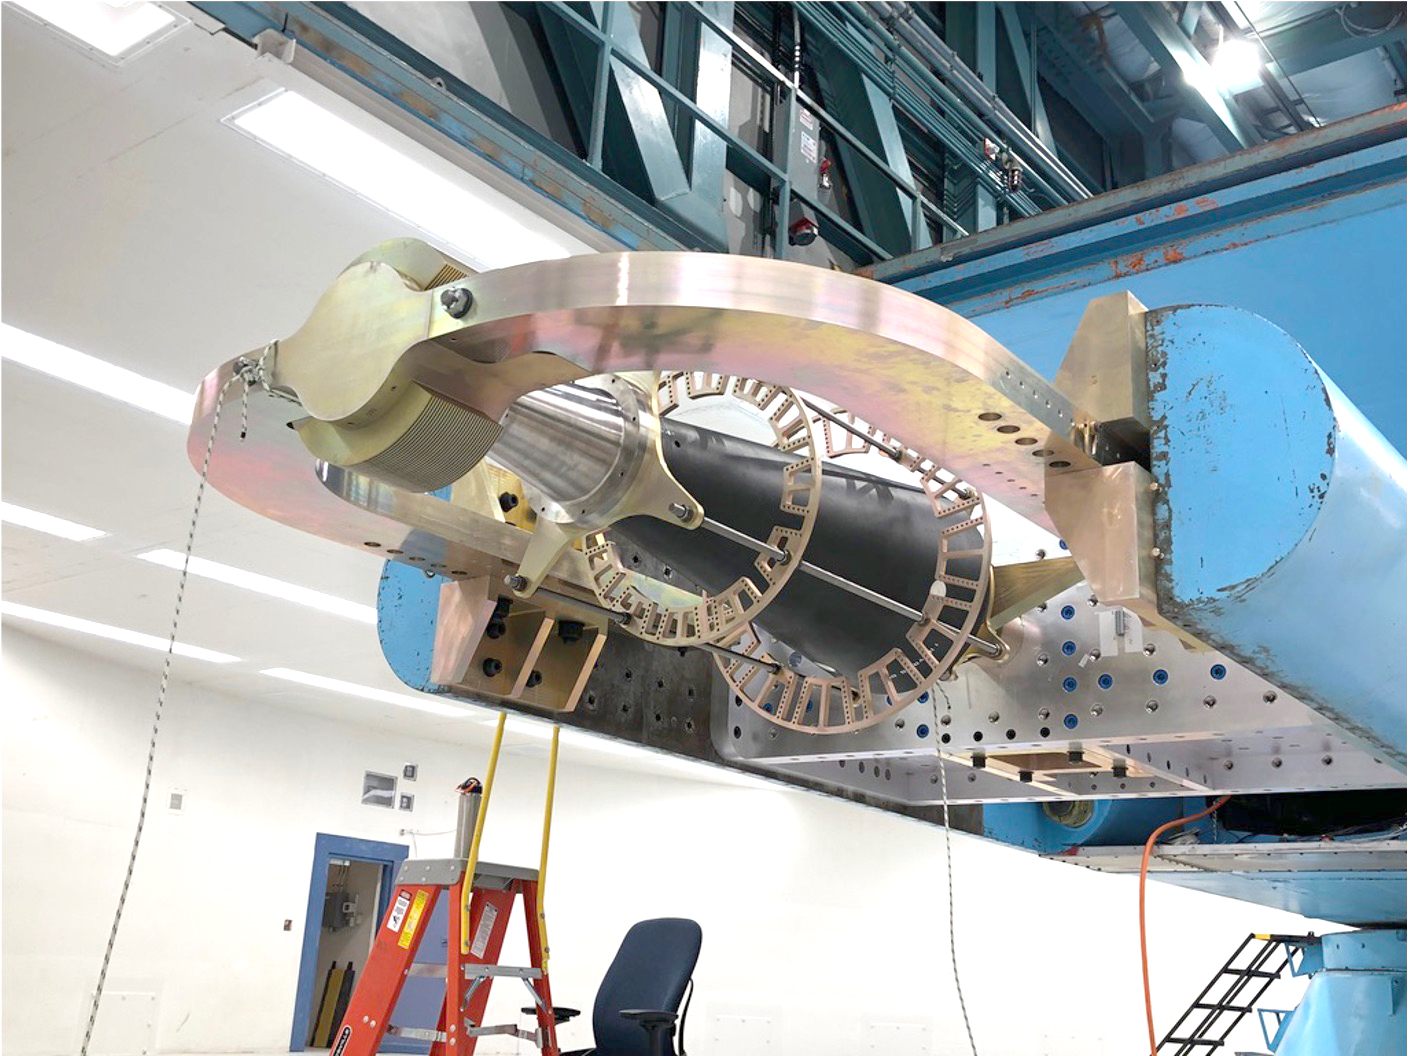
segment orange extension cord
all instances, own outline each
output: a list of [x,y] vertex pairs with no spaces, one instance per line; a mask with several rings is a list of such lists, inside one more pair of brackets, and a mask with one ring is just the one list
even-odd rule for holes
[[1148,1030],[1150,1056],[1158,1056],[1150,987],[1145,911],[1147,872],[1152,851],[1158,839],[1167,831],[1201,819],[1210,815],[1227,803],[1231,797],[1224,795],[1200,812],[1165,823],[1154,830],[1146,840],[1140,866],[1138,899],[1139,909],[1139,934],[1145,1007]]

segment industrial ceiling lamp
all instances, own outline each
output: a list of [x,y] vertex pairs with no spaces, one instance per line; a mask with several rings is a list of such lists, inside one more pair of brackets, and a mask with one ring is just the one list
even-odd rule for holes
[[1260,49],[1252,42],[1244,38],[1233,36],[1223,40],[1215,51],[1210,66],[1215,83],[1222,90],[1234,93],[1245,91],[1260,84],[1263,65]]

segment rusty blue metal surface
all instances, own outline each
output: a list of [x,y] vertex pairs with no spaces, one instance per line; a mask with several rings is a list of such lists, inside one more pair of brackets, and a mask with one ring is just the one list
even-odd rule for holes
[[1405,758],[1405,602],[1408,592],[1404,539],[1408,532],[1408,466],[1291,338],[1269,322],[1236,308],[1196,306],[1151,311],[1145,320],[1150,364],[1152,473],[1160,486],[1155,502],[1155,543],[1162,552],[1158,572],[1159,605],[1163,614],[1400,760]]
[[1403,1056],[1408,1050],[1408,960],[1405,956],[1406,933],[1401,929],[1379,929],[1327,935],[1322,940],[1324,966],[1313,974],[1303,997],[1273,1050],[1279,1056]]
[[1216,302],[1240,307],[1269,319],[1291,334],[1397,449],[1407,450],[1404,348],[1408,343],[1403,304],[1408,262],[1403,108],[1396,108],[1295,137],[1002,228],[876,265],[871,273],[977,320],[995,338],[1048,377],[1054,374],[1087,302],[1098,296],[1127,289],[1149,306]]

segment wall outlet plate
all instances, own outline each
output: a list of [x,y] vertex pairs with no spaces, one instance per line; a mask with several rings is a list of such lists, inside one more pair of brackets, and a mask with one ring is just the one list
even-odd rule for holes
[[409,781],[416,781],[418,777],[418,764],[414,763],[407,763],[403,765],[402,772],[403,779]]
[[415,796],[412,794],[403,794],[399,795],[399,809],[403,811],[412,811],[414,808]]

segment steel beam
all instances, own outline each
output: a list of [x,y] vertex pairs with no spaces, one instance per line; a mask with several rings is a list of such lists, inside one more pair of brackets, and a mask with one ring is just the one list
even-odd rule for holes
[[[1405,40],[1405,25],[1401,17],[1396,25],[1389,25],[1395,14],[1401,15],[1403,5],[1394,3],[1362,3],[1347,12],[1338,4],[1305,17],[1266,29],[1260,29],[1258,35],[1284,75],[1293,76],[1378,47],[1387,47]],[[1357,25],[1386,27],[1377,32],[1352,32],[1346,19]]]
[[[726,156],[726,141],[697,121],[688,121],[689,165],[682,159],[677,138],[679,119],[672,121],[663,96],[633,67],[650,63],[636,23],[610,3],[594,2],[580,10],[562,2],[533,4],[566,89],[567,101],[591,146],[588,160],[596,161],[602,151],[609,170],[695,231],[709,248],[726,249],[726,231],[721,207]],[[695,52],[680,69],[693,84],[677,85],[718,123],[727,123],[731,64],[729,42],[713,33],[694,33]],[[602,100],[596,70],[609,54],[608,99]],[[732,2],[710,2],[711,14],[725,23],[731,20]],[[592,38],[580,31],[583,18],[600,32]]]
[[914,226],[914,201],[913,178],[900,133],[893,99],[824,38],[811,38],[820,59],[813,66],[827,110],[870,147],[872,153],[883,159],[903,184],[888,178],[845,139],[838,140],[837,149],[861,228],[894,256],[930,245],[927,225]]
[[1209,64],[1160,3],[1128,2],[1119,5],[1116,10],[1139,41],[1166,71],[1181,79],[1184,94],[1195,112],[1230,153],[1256,144],[1259,140],[1233,96],[1219,88]]

